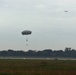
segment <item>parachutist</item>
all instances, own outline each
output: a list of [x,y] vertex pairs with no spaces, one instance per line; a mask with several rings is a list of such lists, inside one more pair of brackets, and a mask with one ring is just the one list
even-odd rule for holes
[[28,46],[28,44],[25,45]]
[[27,38],[26,41],[28,41]]
[[[29,30],[25,30],[21,32],[23,36],[24,35],[29,35],[33,32]],[[26,38],[26,42],[28,42],[28,38]],[[28,44],[25,45],[28,46]]]
[[28,38],[26,38],[26,41],[28,41]]

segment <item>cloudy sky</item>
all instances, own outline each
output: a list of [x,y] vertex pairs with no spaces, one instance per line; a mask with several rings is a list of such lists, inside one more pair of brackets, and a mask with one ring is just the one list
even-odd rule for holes
[[[76,0],[0,0],[0,50],[14,49],[15,50],[25,50],[25,51],[29,49],[40,50],[47,49],[49,48],[54,50],[55,49],[64,49],[66,47],[71,47],[76,49]],[[24,36],[20,33],[24,30],[31,30],[32,32],[32,34],[28,36]],[[28,48],[26,45],[26,41],[25,38],[28,37],[29,39],[28,44],[29,44]],[[69,12],[64,12],[67,11]]]

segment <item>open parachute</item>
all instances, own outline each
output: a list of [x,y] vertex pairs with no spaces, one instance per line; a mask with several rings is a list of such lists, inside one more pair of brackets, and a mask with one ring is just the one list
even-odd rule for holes
[[23,32],[22,30],[22,35],[29,35],[33,32],[29,30],[24,30]]
[[[25,30],[21,32],[23,36],[24,35],[31,35],[32,31],[28,30]],[[28,38],[26,38],[26,42],[28,42]],[[28,44],[25,45],[28,46]]]

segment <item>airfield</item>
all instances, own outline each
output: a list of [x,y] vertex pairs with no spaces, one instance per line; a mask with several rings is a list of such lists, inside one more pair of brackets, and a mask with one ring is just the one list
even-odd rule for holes
[[17,58],[5,57],[6,58],[2,57],[0,59],[0,75],[76,75],[76,59],[71,59],[73,58],[67,59],[69,58],[64,59],[63,57],[63,59],[57,58],[19,58],[15,57]]
[[20,59],[27,60],[25,59],[36,60],[76,60],[76,58],[56,58],[58,57],[52,58],[33,58],[25,57],[27,58],[23,57],[0,57],[0,59]]

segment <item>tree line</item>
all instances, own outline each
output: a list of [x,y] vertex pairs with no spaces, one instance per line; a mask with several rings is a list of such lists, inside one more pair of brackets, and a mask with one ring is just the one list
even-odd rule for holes
[[40,50],[36,51],[38,50],[29,50],[25,52],[26,51],[20,50],[16,50],[16,51],[12,49],[4,50],[0,51],[0,57],[36,57],[41,58],[39,57],[46,58],[58,57],[62,58],[60,57],[64,58],[62,57],[68,58],[66,57],[71,58],[76,58],[76,50],[75,49],[67,48],[69,47],[65,48],[64,50],[54,50],[50,49]]

